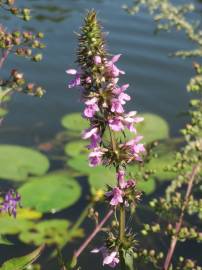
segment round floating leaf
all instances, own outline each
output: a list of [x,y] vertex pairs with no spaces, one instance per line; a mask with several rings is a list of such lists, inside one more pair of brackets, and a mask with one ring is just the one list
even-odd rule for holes
[[73,157],[78,156],[82,154],[84,155],[85,153],[86,155],[90,152],[89,151],[86,147],[87,146],[87,142],[85,141],[77,140],[79,141],[74,141],[69,143],[65,145],[65,153],[68,155]]
[[116,174],[114,170],[102,167],[99,167],[92,172],[91,172],[88,178],[89,186],[90,184],[91,188],[98,190],[101,189],[106,189],[106,185],[115,186],[116,184]]
[[0,178],[11,180],[22,181],[27,179],[28,175],[43,175],[47,171],[49,167],[49,163],[48,159],[44,155],[37,151],[32,149],[20,146],[12,145],[0,145]]
[[174,151],[176,150],[175,146],[177,146],[172,143],[174,142],[159,144],[154,151],[157,155],[157,158],[154,158],[146,165],[146,169],[150,169],[155,171],[154,173],[154,177],[161,181],[170,180],[176,176],[176,173],[165,169],[168,166],[172,167],[175,163],[175,155]]
[[18,190],[21,195],[22,199],[22,206],[27,207],[33,208],[42,213],[47,212],[55,212],[61,210],[70,206],[76,202],[79,198],[81,194],[81,189],[79,185],[74,178],[72,178],[65,172],[57,172],[43,176],[34,178],[25,184]]
[[152,178],[151,178],[146,181],[142,180],[137,182],[137,186],[138,190],[142,191],[148,195],[154,192],[156,188],[156,183],[154,179]]
[[18,216],[17,215],[18,219],[36,220],[39,219],[42,217],[42,213],[37,211],[26,208],[19,208],[17,212]]
[[[169,127],[167,122],[161,117],[157,115],[149,113],[144,113],[146,114],[141,114],[138,116],[144,117],[144,121],[136,125],[136,130],[137,128],[138,133],[144,137],[143,140],[144,143],[149,143],[156,140],[165,139],[169,137]],[[137,135],[127,130],[129,129],[125,129],[124,132],[116,132],[116,136],[118,140],[127,141],[134,138]],[[107,129],[104,134],[104,138],[108,140],[110,139],[110,135],[108,129]]]
[[144,142],[148,143],[154,141],[162,139],[165,139],[169,137],[169,126],[165,119],[155,114],[147,113],[143,113],[145,114],[139,115],[144,117],[144,121],[138,124],[137,127],[138,133],[144,136]]
[[80,132],[89,127],[89,125],[88,121],[83,118],[82,117],[80,113],[74,113],[66,115],[61,119],[61,123],[63,127],[72,131],[75,131]]
[[69,226],[69,221],[65,220],[53,219],[54,220],[49,220],[40,222],[28,230],[21,233],[19,237],[21,241],[25,243],[30,244],[40,245],[46,243],[44,244],[52,245],[50,244],[64,245],[69,234],[67,230]]
[[1,216],[0,219],[0,231],[2,235],[11,234],[16,234],[20,232],[28,229],[32,227],[33,225],[34,224],[30,221],[23,219],[18,219],[18,215],[17,218],[12,218],[9,216]]
[[87,155],[79,155],[69,159],[67,161],[67,165],[71,168],[81,173],[82,174],[89,174],[92,170],[96,169],[94,168],[89,167],[88,163],[88,159]]

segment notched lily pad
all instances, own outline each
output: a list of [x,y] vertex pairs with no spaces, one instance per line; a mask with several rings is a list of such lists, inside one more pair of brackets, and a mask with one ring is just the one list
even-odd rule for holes
[[48,171],[49,167],[49,162],[46,156],[37,151],[30,148],[20,146],[12,145],[0,145],[0,178],[8,180],[23,181],[27,179],[28,175],[42,175]]

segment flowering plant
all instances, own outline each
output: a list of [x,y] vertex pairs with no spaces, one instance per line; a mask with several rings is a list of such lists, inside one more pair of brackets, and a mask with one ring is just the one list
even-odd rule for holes
[[[101,27],[96,17],[96,12],[92,10],[88,12],[83,26],[79,35],[79,45],[77,55],[78,69],[67,69],[67,74],[74,76],[73,80],[69,81],[68,88],[79,87],[81,91],[81,98],[85,106],[83,114],[84,118],[89,121],[89,128],[83,131],[82,138],[90,140],[90,144],[86,147],[90,150],[89,157],[89,166],[93,167],[101,165],[115,167],[116,173],[117,185],[113,187],[109,186],[105,196],[106,200],[109,204],[113,212],[119,211],[119,229],[114,231],[110,231],[104,245],[98,249],[95,249],[91,252],[101,252],[103,256],[103,265],[107,264],[112,267],[121,262],[122,266],[124,265],[124,258],[125,254],[133,249],[134,237],[132,232],[126,232],[125,221],[125,209],[130,209],[131,205],[135,206],[141,195],[136,186],[136,180],[132,179],[126,180],[126,173],[127,165],[132,162],[139,163],[143,161],[142,156],[146,151],[144,146],[141,142],[143,137],[137,134],[136,124],[143,121],[143,118],[138,116],[136,111],[125,112],[124,105],[132,98],[125,92],[130,84],[119,85],[119,76],[125,74],[124,70],[119,69],[116,65],[121,55],[120,54],[110,57],[107,51]],[[125,134],[126,129],[133,133],[134,138],[128,141],[125,139],[119,139],[119,133]]]

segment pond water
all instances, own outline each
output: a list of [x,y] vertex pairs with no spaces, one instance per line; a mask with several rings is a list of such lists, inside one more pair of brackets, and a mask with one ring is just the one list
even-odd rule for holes
[[[17,58],[10,58],[5,65],[3,73],[16,66],[26,71],[27,78],[42,85],[47,91],[45,96],[40,99],[17,94],[13,96],[12,100],[9,104],[9,112],[0,131],[0,143],[18,144],[28,146],[35,146],[40,142],[48,141],[58,132],[62,130],[60,120],[63,115],[72,112],[78,112],[82,110],[82,106],[79,101],[79,91],[67,89],[67,83],[68,79],[65,73],[66,68],[74,67],[77,40],[74,31],[79,31],[86,9],[93,8],[99,12],[99,17],[108,35],[108,47],[112,54],[122,54],[119,66],[127,72],[121,82],[130,82],[129,92],[133,100],[127,105],[129,109],[135,109],[141,112],[153,112],[163,117],[168,121],[172,135],[176,136],[186,120],[180,114],[187,110],[189,97],[186,91],[186,84],[193,72],[191,59],[184,60],[169,57],[168,54],[179,49],[187,49],[191,46],[183,34],[178,35],[174,33],[168,34],[164,33],[154,36],[154,30],[155,26],[147,11],[143,10],[135,16],[128,15],[122,8],[123,4],[132,4],[131,0],[56,0],[22,0],[18,2],[30,7],[33,11],[33,20],[25,25],[30,29],[35,29],[45,33],[45,42],[48,46],[44,51],[44,60],[38,64],[33,64],[23,59]],[[83,200],[65,215],[72,216],[83,207]],[[16,247],[9,248],[10,252],[9,256],[22,254],[22,250],[28,250],[22,246],[20,250],[16,251]],[[14,20],[7,20],[8,27],[14,27]],[[85,269],[100,269],[93,264]],[[48,270],[56,269],[54,265],[49,265]],[[88,255],[82,259],[88,263]],[[64,213],[56,215],[64,217]]]

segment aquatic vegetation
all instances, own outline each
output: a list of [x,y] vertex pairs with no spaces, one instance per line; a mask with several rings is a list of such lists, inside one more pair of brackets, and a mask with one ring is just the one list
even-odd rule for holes
[[[40,270],[47,265],[35,264],[35,260],[41,255],[45,244],[51,259],[57,257],[59,270],[79,269],[80,257],[89,245],[88,256],[93,256],[102,261],[100,265],[125,269],[160,269],[169,270],[173,269],[196,270],[202,269],[199,262],[192,258],[192,250],[190,250],[190,258],[182,257],[178,242],[184,247],[184,243],[191,241],[201,246],[202,236],[200,228],[202,216],[201,183],[202,169],[202,144],[201,140],[202,128],[202,105],[201,101],[202,77],[202,66],[194,62],[195,75],[186,87],[192,96],[190,103],[189,122],[181,132],[181,138],[171,138],[168,124],[161,116],[148,112],[139,114],[135,111],[126,112],[125,106],[131,99],[127,92],[129,85],[120,83],[122,77],[125,73],[121,67],[121,54],[111,55],[106,48],[106,36],[97,18],[95,10],[86,13],[83,26],[77,34],[78,42],[76,68],[68,67],[67,74],[70,79],[68,86],[70,94],[76,87],[81,94],[81,101],[84,107],[83,112],[64,115],[61,120],[63,130],[48,142],[39,143],[37,149],[16,145],[0,145],[0,178],[3,186],[9,187],[7,192],[1,192],[0,205],[0,245],[13,245],[17,239],[23,244],[39,246],[35,251],[22,257],[10,259],[0,267],[3,270],[18,269]],[[136,13],[142,5],[146,5],[155,17],[158,30],[168,30],[172,28],[184,31],[197,47],[193,50],[176,52],[175,56],[201,56],[201,34],[197,26],[191,23],[186,14],[194,10],[193,5],[176,6],[169,1],[148,1],[137,0],[132,8],[126,8],[131,13]],[[3,53],[0,66],[8,59],[10,52],[38,62],[42,58],[40,53],[32,54],[31,50],[40,50],[45,46],[41,43],[42,33],[35,34],[25,31],[19,32],[8,32],[1,26],[0,36],[3,41],[0,45]],[[13,70],[9,79],[1,79],[0,94],[1,104],[15,91],[40,96],[44,93],[43,89],[32,83],[25,83],[23,73],[17,70]],[[26,21],[30,18],[30,10],[15,8],[15,1],[0,1],[0,7]],[[2,118],[6,115],[7,110],[4,102],[0,112]],[[94,245],[93,241],[100,231],[102,236]],[[84,222],[87,218],[91,219],[86,230]],[[49,12],[55,12],[51,5]],[[91,226],[95,226],[90,234]],[[71,243],[76,240],[72,248]],[[80,246],[74,251],[76,245]]]

